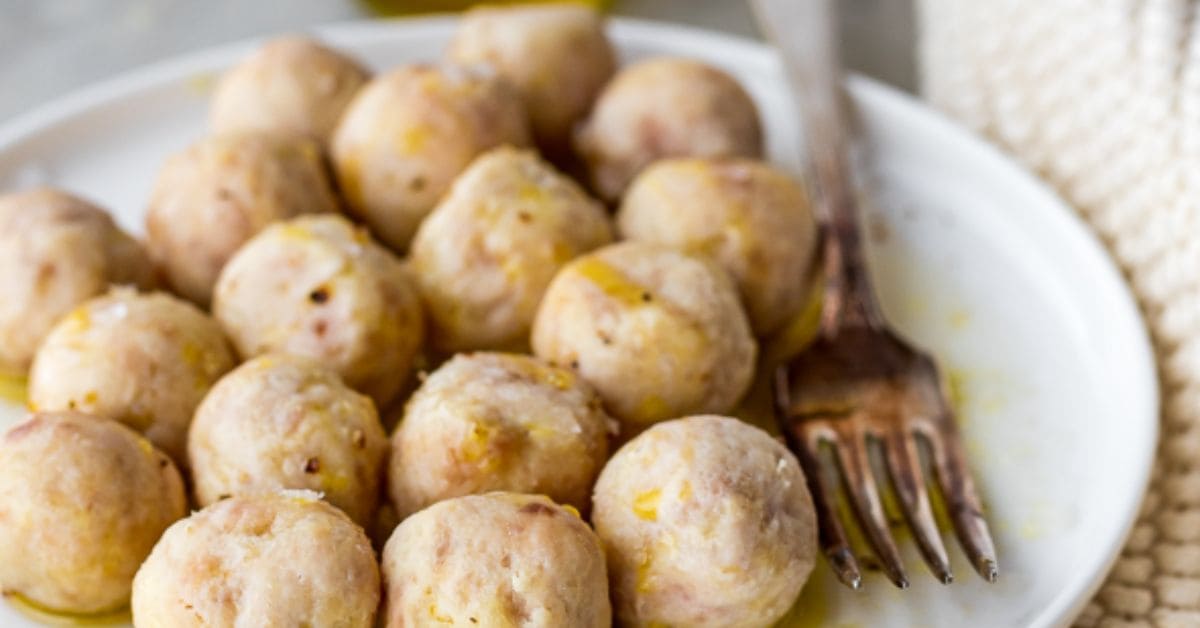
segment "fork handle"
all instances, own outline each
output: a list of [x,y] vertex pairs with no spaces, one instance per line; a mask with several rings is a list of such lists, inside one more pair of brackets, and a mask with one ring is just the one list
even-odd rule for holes
[[837,28],[834,0],[753,0],[753,6],[770,39],[780,51],[791,92],[802,119],[806,140],[811,194],[822,225],[821,251],[825,280],[821,327],[822,333],[831,334],[844,326],[884,327],[865,262],[851,164],[863,156],[848,116],[849,108],[842,86],[842,77],[835,39]]

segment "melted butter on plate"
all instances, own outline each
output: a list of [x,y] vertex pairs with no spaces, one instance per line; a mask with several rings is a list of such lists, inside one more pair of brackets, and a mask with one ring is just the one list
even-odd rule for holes
[[16,405],[25,406],[27,399],[27,378],[22,375],[4,374],[0,373],[0,402]]
[[133,618],[127,606],[117,610],[89,615],[80,615],[54,612],[43,608],[19,594],[11,593],[5,593],[3,597],[11,606],[27,617],[43,625],[68,627],[83,626],[91,627],[108,626],[125,626],[130,624]]

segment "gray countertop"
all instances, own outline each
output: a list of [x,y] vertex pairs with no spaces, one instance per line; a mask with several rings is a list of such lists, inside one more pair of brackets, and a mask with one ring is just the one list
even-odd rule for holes
[[[163,58],[251,36],[300,30],[324,23],[370,18],[367,8],[353,0],[290,0],[282,1],[206,0],[0,0],[0,119],[0,123],[74,89]],[[916,80],[913,65],[911,0],[841,0],[843,39],[848,66],[911,91]],[[613,14],[683,23],[758,38],[749,8],[741,0],[615,0],[612,7]]]

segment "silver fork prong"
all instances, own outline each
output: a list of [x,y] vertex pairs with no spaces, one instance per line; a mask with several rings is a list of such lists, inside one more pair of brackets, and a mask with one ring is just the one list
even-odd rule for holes
[[788,430],[785,434],[798,458],[804,471],[817,516],[819,543],[831,567],[840,581],[854,590],[860,589],[862,582],[861,574],[851,546],[832,499],[837,489],[836,478],[831,478],[823,469],[819,454],[823,438],[815,429],[809,429],[814,424],[801,424],[796,426],[799,435]]
[[844,485],[857,515],[861,530],[880,561],[885,574],[898,588],[905,589],[909,584],[896,545],[891,535],[885,510],[882,504],[867,450],[866,436],[851,429],[840,433],[835,448]]
[[[858,136],[851,99],[846,98],[838,56],[836,0],[752,0],[760,28],[779,50],[786,81],[803,123],[811,197],[824,228],[820,249],[824,286],[819,333],[803,352],[785,364],[776,376],[775,395],[777,417],[786,432],[802,433],[797,424],[813,423],[838,432],[833,438],[842,480],[862,530],[892,581],[902,588],[908,585],[878,492],[872,453],[866,435],[883,435],[907,422],[913,408],[925,408],[932,401],[944,405],[945,395],[928,394],[940,384],[934,360],[892,332],[876,299],[866,258],[858,205],[864,191],[855,186],[855,171],[864,176],[867,171],[858,161],[870,154]],[[936,472],[959,538],[976,569],[990,581],[996,578],[995,550],[981,513],[980,502],[967,471],[953,422],[939,419],[928,440],[936,443]],[[916,532],[930,542],[927,555],[945,563],[944,545],[939,553],[932,542],[937,530],[928,528],[929,509],[916,501]],[[827,496],[838,494],[835,489],[821,498],[823,526],[838,518]],[[812,485],[822,492],[820,465],[808,464]],[[813,442],[800,442],[794,450],[815,450]],[[813,413],[814,407],[838,410]]]
[[936,577],[945,585],[954,581],[945,547],[941,538],[928,496],[925,479],[913,435],[905,429],[895,429],[884,438],[884,455],[893,489],[900,502],[901,509],[917,543],[918,548],[926,563]]
[[930,452],[943,499],[960,544],[976,571],[989,582],[994,582],[998,576],[998,566],[994,544],[982,511],[981,502],[965,460],[955,422],[947,409],[946,414],[938,421],[935,429],[920,432]]

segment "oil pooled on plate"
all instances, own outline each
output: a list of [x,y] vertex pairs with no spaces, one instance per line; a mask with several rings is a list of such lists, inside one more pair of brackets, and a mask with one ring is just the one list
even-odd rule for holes
[[131,623],[132,617],[128,606],[117,610],[90,615],[76,615],[56,612],[45,609],[18,594],[12,593],[5,593],[3,599],[22,614],[40,624],[48,626],[71,627],[83,627],[126,626]]

